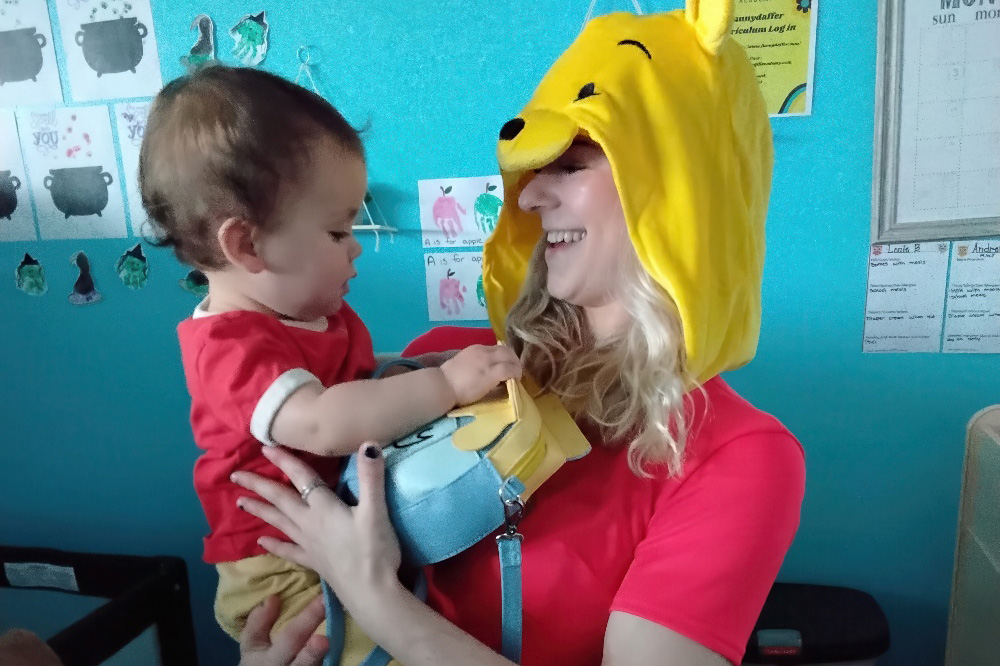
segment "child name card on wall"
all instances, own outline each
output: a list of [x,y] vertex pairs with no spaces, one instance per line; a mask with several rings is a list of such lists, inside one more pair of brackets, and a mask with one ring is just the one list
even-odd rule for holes
[[952,255],[947,298],[947,312],[945,320],[943,352],[1000,353],[1000,241],[986,241],[955,242]]
[[948,266],[948,243],[909,243],[871,246],[863,345],[864,352],[939,352],[945,294],[945,284]]
[[888,244],[871,246],[863,346],[863,352],[1000,353],[1000,241],[979,240],[969,241]]

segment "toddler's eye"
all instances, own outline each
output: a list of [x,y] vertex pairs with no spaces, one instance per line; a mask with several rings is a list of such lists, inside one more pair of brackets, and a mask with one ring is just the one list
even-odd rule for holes
[[351,235],[349,232],[333,231],[328,232],[330,236],[335,242],[339,242],[347,238]]

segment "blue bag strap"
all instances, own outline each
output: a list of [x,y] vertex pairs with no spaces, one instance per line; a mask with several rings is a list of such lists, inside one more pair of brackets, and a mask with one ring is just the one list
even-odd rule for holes
[[521,557],[521,534],[509,535],[505,534],[497,537],[500,562],[502,616],[501,617],[501,652],[507,659],[520,664],[522,644],[522,619],[523,615],[522,598]]
[[[497,537],[500,562],[502,618],[501,653],[510,660],[520,664],[522,647],[523,608],[522,604],[521,547],[522,535],[516,532],[512,534],[505,533]],[[339,666],[344,647],[345,619],[343,608],[325,581],[323,585],[324,602],[327,610],[327,631],[330,647],[323,666]],[[358,666],[387,666],[393,657],[377,645]],[[414,594],[423,601],[427,601],[427,579],[421,571]]]
[[[496,537],[499,555],[501,580],[501,653],[508,659],[516,663],[521,661],[523,629],[522,554],[521,544],[524,537],[517,530],[524,511],[524,503],[520,495],[526,490],[524,484],[514,475],[504,480],[499,489],[499,496],[504,508],[504,533]],[[345,618],[342,605],[324,580],[322,586],[327,616],[327,631],[330,647],[323,666],[339,666],[344,647],[345,631]],[[387,666],[393,657],[377,645],[358,666]],[[413,592],[422,602],[427,600],[427,582],[422,570],[416,580]]]
[[326,614],[326,631],[329,643],[329,648],[326,656],[323,661],[323,666],[338,666],[343,653],[346,633],[345,618],[343,607],[325,580],[321,580],[321,584]]
[[[345,645],[346,626],[345,614],[341,604],[327,583],[323,579],[322,589],[326,611],[327,625],[327,634],[329,641],[329,649],[322,666],[339,666]],[[387,666],[392,659],[391,655],[379,646],[375,646],[358,666]],[[428,591],[427,579],[422,570],[418,574],[412,590],[413,594],[420,600],[426,602]]]
[[416,370],[423,369],[426,367],[415,359],[402,358],[393,359],[382,363],[376,367],[372,374],[372,379],[379,379],[389,368],[397,366],[407,367]]
[[508,659],[516,663],[521,663],[523,606],[522,589],[522,554],[521,545],[524,537],[516,530],[524,512],[524,503],[521,496],[525,489],[523,483],[514,475],[504,481],[499,490],[500,498],[503,503],[505,520],[505,532],[496,537],[499,554],[501,585],[501,653]]

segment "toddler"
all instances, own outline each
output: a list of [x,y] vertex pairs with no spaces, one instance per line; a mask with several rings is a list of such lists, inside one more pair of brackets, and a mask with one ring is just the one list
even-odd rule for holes
[[[214,612],[222,629],[237,638],[250,611],[272,593],[284,600],[276,632],[321,592],[316,573],[267,553],[256,542],[263,535],[286,538],[267,524],[236,507],[236,499],[247,492],[228,480],[234,470],[252,471],[287,483],[287,479],[261,454],[261,447],[278,444],[297,450],[332,486],[346,457],[367,439],[388,443],[455,408],[478,400],[499,383],[520,374],[519,359],[506,347],[475,346],[448,358],[423,359],[437,366],[370,380],[375,363],[370,334],[345,300],[361,249],[351,230],[368,188],[364,152],[359,135],[328,102],[311,92],[266,72],[218,65],[168,83],[153,102],[141,151],[139,179],[143,202],[161,244],[172,247],[180,260],[201,270],[208,279],[208,296],[178,328],[183,366],[192,401],[191,420],[195,442],[203,451],[195,465],[194,482],[211,530],[204,540],[204,559],[218,568],[219,580]],[[349,626],[348,648],[357,631]]]

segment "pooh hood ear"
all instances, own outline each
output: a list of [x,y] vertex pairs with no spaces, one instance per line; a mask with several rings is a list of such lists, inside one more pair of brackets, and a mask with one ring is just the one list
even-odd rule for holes
[[729,36],[733,19],[733,0],[687,0],[685,11],[686,20],[693,25],[701,45],[712,54],[718,54],[725,39]]

